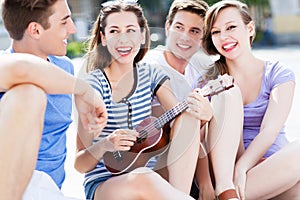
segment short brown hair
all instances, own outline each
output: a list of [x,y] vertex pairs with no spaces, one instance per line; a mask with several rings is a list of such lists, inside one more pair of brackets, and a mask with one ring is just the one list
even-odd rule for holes
[[4,24],[11,38],[17,40],[22,40],[23,36],[26,29],[31,22],[36,22],[42,25],[46,29],[50,27],[48,19],[53,13],[51,6],[59,0],[3,0],[2,7],[2,16]]
[[198,15],[203,18],[205,17],[207,11],[209,6],[208,5],[205,1],[199,0],[174,0],[170,7],[169,12],[167,18],[167,22],[170,26],[172,24],[175,16],[177,12],[181,11],[185,11],[193,13]]

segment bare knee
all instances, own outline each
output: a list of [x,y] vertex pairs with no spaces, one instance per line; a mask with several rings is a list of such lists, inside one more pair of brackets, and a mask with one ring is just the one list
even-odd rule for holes
[[136,191],[139,198],[139,199],[143,199],[148,196],[153,192],[155,192],[155,185],[157,185],[162,179],[159,175],[150,169],[145,167],[141,168],[139,168],[131,172],[128,177],[128,181],[129,185],[131,185],[134,191]]
[[[172,139],[176,137],[178,135],[180,135],[184,137],[184,139],[190,139],[194,140],[196,136],[200,135],[200,121],[193,116],[186,112],[184,112],[179,116],[177,117],[173,124],[171,128],[171,137]],[[200,142],[200,137],[199,140]]]
[[[300,150],[300,140],[295,140],[297,141],[294,141],[290,144],[293,146],[292,150],[292,154],[293,160],[295,160],[296,161],[294,166],[296,167],[297,175],[298,173],[300,177],[300,166],[297,164],[300,162],[300,158],[299,154]],[[300,178],[299,176],[299,180],[300,182]]]
[[34,85],[30,84],[22,84],[14,87],[5,94],[2,100],[2,102],[7,108],[9,107],[9,112],[14,112],[14,111],[20,114],[27,114],[29,110],[31,114],[42,113],[43,113],[46,107],[47,100],[45,92],[40,88]]
[[[133,200],[142,200],[149,199],[149,195],[150,196],[157,193],[157,188],[156,190],[155,185],[159,183],[162,179],[159,175],[150,169],[145,167],[143,167],[134,170],[128,174],[122,175],[118,177],[112,178],[107,181],[101,186],[97,188],[94,199],[128,199],[129,196]],[[117,193],[114,191],[118,191]]]
[[[300,151],[300,139],[299,139],[292,142],[293,143],[294,143],[297,149],[295,151],[297,152],[297,156]],[[298,155],[298,157],[299,157],[299,156]]]
[[17,95],[22,99],[22,102],[20,103],[22,106],[26,106],[33,109],[36,108],[43,108],[46,106],[47,98],[45,92],[39,87],[29,84],[23,84],[25,85],[21,85],[16,88],[18,93]]

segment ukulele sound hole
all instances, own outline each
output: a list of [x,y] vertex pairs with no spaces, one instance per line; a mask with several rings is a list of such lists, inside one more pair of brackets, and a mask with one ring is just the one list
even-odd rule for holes
[[147,137],[148,136],[148,132],[146,130],[142,130],[138,133],[140,133],[140,137],[138,137],[136,142],[138,143],[142,143]]

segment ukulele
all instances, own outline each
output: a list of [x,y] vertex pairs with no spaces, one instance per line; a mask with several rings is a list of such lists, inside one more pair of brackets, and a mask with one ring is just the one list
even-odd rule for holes
[[[188,108],[188,104],[187,100],[184,100],[163,114],[158,118],[151,116],[146,118],[137,126],[135,130],[139,133],[139,136],[129,151],[117,151],[111,152],[107,151],[103,156],[104,163],[106,167],[112,174],[116,175],[131,171],[139,167],[144,167],[148,162],[151,158],[159,155],[163,153],[167,150],[169,142],[169,136],[168,131],[164,131],[170,127],[164,126]],[[201,93],[204,97],[211,96],[215,95],[221,92],[229,89],[234,86],[233,83],[233,77],[226,74],[222,75],[219,75],[217,79],[208,81],[208,82],[203,88],[199,89]]]

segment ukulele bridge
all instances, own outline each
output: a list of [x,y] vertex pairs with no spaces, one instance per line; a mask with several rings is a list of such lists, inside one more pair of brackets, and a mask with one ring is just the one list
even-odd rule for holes
[[117,151],[113,152],[113,154],[114,158],[118,161],[122,161],[123,159],[123,158],[120,151]]

